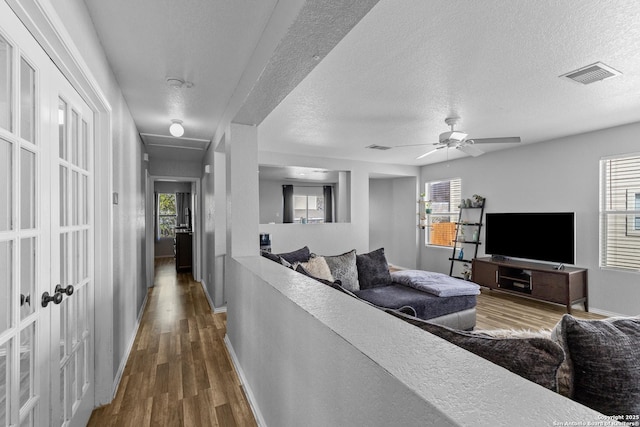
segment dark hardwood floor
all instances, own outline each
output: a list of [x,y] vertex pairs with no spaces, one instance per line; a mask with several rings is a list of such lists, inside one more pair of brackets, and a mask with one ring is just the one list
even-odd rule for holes
[[191,273],[176,274],[174,258],[159,258],[156,263],[155,287],[150,289],[147,303],[138,332],[113,403],[93,410],[88,426],[257,426],[223,341],[226,330],[226,313],[212,314],[200,283],[193,281]]

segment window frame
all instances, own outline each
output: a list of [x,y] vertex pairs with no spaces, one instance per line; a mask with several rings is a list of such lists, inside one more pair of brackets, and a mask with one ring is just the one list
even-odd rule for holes
[[[158,209],[156,218],[157,224],[157,239],[166,238],[175,238],[175,229],[177,225],[177,208],[176,204],[177,202],[175,193],[158,193]],[[165,195],[172,196],[174,204],[174,214],[161,214],[160,201],[161,197]],[[166,235],[162,235],[162,218],[168,218],[173,216],[174,220],[174,227],[170,230],[170,234]]]
[[[314,219],[311,223],[309,220],[309,198],[312,197],[317,199],[315,200],[322,200],[323,210],[325,205],[324,202],[324,196],[316,194],[307,194],[303,192],[295,193],[296,189],[294,186],[293,204],[294,202],[294,212],[293,223],[302,224],[325,224],[325,217],[323,214],[322,218]],[[296,198],[305,198],[305,212],[304,221],[301,220],[302,217],[298,217],[295,212],[301,210],[301,209],[296,208]],[[298,188],[317,188],[315,187],[297,187]],[[322,187],[318,187],[318,188],[322,189]]]
[[640,272],[640,261],[633,261],[640,259],[640,153],[625,154],[600,158],[599,251],[599,267],[604,268]]
[[[458,177],[443,179],[426,181],[424,185],[425,200],[431,201],[430,209],[432,210],[430,214],[419,212],[420,218],[426,218],[427,223],[424,227],[425,247],[429,247],[450,249],[454,247],[455,229],[455,222],[459,219],[460,210],[462,179]],[[445,237],[450,234],[451,238],[449,245],[432,243],[432,236],[434,232],[433,220],[439,217],[449,217],[449,221],[437,223],[451,224],[440,232],[445,234]],[[432,186],[443,183],[449,183],[449,198],[447,202],[434,202],[438,195],[433,192]],[[448,210],[439,210],[437,204],[439,203],[448,203]],[[426,208],[424,204],[419,204],[420,209]]]

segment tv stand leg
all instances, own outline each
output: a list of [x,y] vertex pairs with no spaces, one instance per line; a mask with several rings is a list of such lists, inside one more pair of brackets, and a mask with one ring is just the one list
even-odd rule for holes
[[568,302],[566,306],[567,312],[568,314],[572,314],[572,306],[570,302],[569,303]]

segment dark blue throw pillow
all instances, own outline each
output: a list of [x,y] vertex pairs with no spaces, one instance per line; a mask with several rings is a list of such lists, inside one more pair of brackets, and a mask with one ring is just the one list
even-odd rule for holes
[[360,289],[368,289],[377,287],[390,285],[392,282],[387,261],[384,252],[384,248],[381,248],[366,254],[356,255],[356,264],[358,272],[358,278]]
[[292,265],[297,262],[308,262],[311,256],[310,249],[306,246],[297,250],[286,253],[281,253],[277,255],[284,259]]

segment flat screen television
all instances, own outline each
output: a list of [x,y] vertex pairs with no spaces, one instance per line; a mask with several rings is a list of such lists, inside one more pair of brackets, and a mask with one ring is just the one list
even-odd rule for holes
[[485,237],[486,243],[486,254],[497,256],[501,256],[568,264],[575,264],[575,214],[571,212],[546,212],[544,213],[487,213]]

